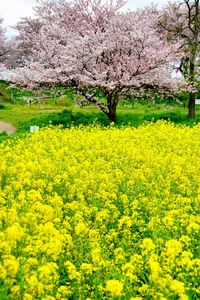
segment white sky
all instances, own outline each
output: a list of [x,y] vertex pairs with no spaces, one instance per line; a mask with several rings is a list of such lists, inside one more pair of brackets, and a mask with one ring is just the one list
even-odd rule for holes
[[[7,36],[9,37],[13,35],[15,31],[8,26],[13,26],[15,25],[17,21],[19,21],[21,17],[29,16],[33,15],[33,12],[32,7],[36,4],[36,0],[0,0],[0,17],[4,19],[4,26],[7,27]],[[156,1],[148,0],[128,0],[127,3],[128,1],[127,7],[131,9],[139,8],[144,7],[152,3],[161,5],[165,4],[168,0],[154,0]]]

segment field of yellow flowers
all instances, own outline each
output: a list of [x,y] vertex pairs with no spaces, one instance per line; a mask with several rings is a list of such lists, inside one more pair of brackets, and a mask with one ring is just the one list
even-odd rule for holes
[[95,126],[66,129],[50,127],[19,140],[7,140],[0,145],[0,299],[27,300],[79,299],[83,300],[98,299],[124,299],[131,300],[154,299],[162,300],[166,299],[178,300],[200,299],[199,221],[200,193],[200,124],[193,127],[177,127],[164,121],[135,128],[126,127],[118,129],[113,126],[102,128]]

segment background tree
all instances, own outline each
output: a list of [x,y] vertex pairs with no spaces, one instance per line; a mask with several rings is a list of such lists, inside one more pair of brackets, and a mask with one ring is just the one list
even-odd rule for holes
[[2,58],[5,53],[5,41],[4,30],[2,26],[3,19],[0,18],[0,61],[2,61]]
[[8,42],[9,53],[6,57],[6,61],[8,65],[9,68],[23,67],[24,65],[24,59],[28,60],[30,58],[31,60],[31,54],[34,46],[34,42],[37,38],[37,36],[42,25],[38,19],[39,18],[32,18],[28,17],[30,18],[22,18],[20,22],[14,27],[18,32],[18,34],[10,39]]
[[30,28],[31,24],[25,21],[17,26],[18,30],[23,33],[18,38],[21,44],[25,45],[28,37],[31,42],[28,53],[23,52],[23,67],[17,69],[13,78],[19,83],[32,87],[45,84],[54,85],[70,85],[85,97],[86,101],[96,104],[112,121],[116,121],[116,108],[121,98],[131,89],[148,86],[159,87],[167,86],[171,88],[174,84],[169,74],[175,60],[180,57],[177,53],[179,46],[177,41],[169,43],[158,35],[156,25],[158,21],[159,15],[153,8],[131,12],[121,12],[124,2],[120,0],[114,2],[110,0],[106,2],[99,0],[77,0],[73,2],[63,1],[43,1],[35,8],[37,19],[40,23],[37,34]]
[[185,54],[181,60],[180,66],[176,70],[180,71],[183,75],[187,83],[189,95],[188,114],[189,118],[195,118],[195,99],[198,89],[200,77],[200,71],[199,67],[200,59],[200,0],[182,0],[177,2],[172,2],[163,10],[160,22],[159,23],[160,28],[166,32],[168,41],[173,41],[179,40],[181,49],[183,50]]
[[0,62],[2,70],[0,70],[0,100],[7,101],[9,101],[11,97],[7,89],[7,87],[5,83],[2,79],[4,78],[5,67],[6,63],[6,58],[8,54],[8,49],[9,49],[5,36],[5,31],[2,25],[3,19],[0,19]]

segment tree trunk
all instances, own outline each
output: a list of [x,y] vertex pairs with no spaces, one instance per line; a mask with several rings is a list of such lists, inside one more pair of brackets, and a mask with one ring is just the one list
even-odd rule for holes
[[109,119],[113,122],[116,122],[117,120],[116,110],[119,100],[119,96],[117,92],[112,92],[107,94],[107,106],[108,110],[107,115]]
[[116,122],[117,118],[116,113],[116,105],[111,105],[110,104],[108,113],[108,117],[112,122]]
[[[195,78],[195,61],[196,49],[194,52],[194,49],[191,53],[190,57],[189,74],[189,81],[191,85],[192,86],[193,86]],[[195,119],[195,100],[196,94],[191,92],[189,94],[188,114],[188,118],[193,119]]]
[[190,93],[189,96],[188,112],[188,117],[191,119],[195,119],[195,93]]

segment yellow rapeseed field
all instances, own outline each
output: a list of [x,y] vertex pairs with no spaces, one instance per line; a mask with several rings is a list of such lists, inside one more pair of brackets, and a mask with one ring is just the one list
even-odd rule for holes
[[129,127],[118,129],[111,125],[108,129],[95,126],[66,129],[50,127],[19,140],[7,140],[0,145],[0,299],[27,300],[80,299],[84,300],[97,299],[117,299],[140,300],[145,299],[168,300],[183,300],[200,299],[199,221],[200,193],[200,124],[193,127],[177,127],[164,121],[153,124],[148,124],[137,129]]

